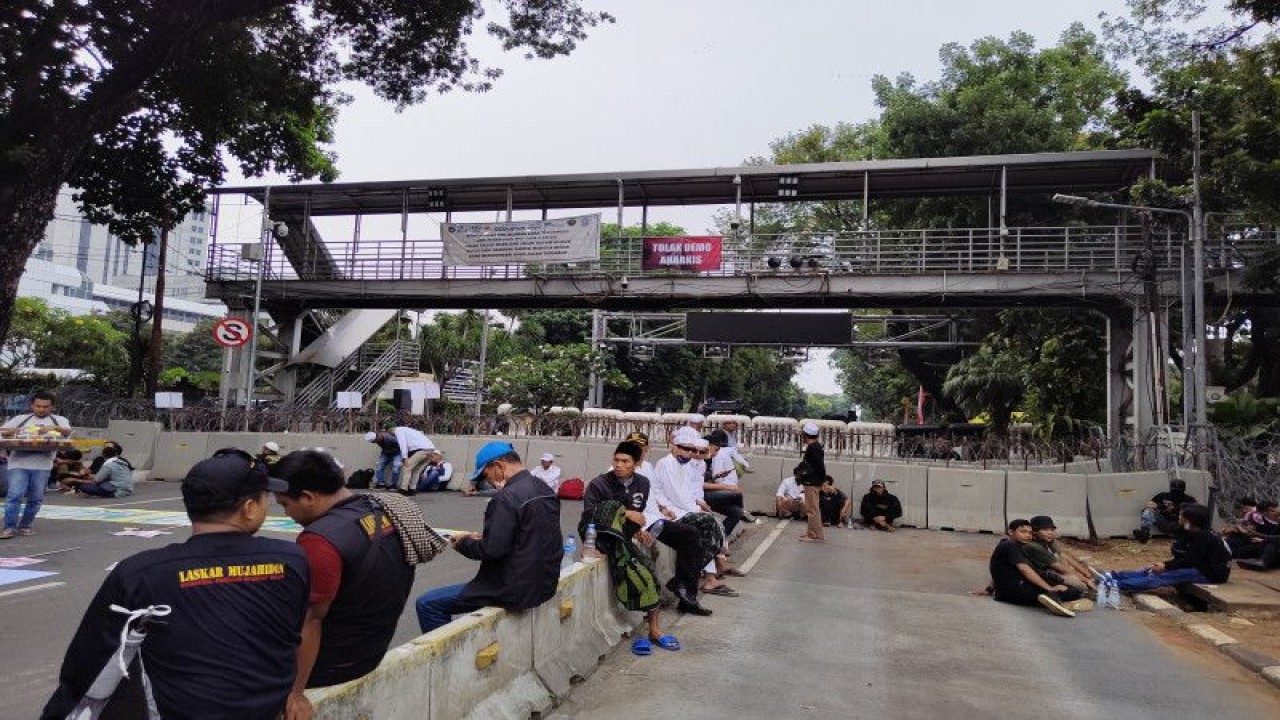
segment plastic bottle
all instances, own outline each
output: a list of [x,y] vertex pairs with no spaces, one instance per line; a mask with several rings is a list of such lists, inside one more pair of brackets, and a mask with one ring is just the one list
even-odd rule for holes
[[566,536],[563,548],[564,552],[561,565],[562,569],[569,567],[576,562],[577,546],[575,536],[571,534]]
[[1119,609],[1121,606],[1121,595],[1117,580],[1112,577],[1109,584],[1109,590],[1110,594],[1109,599],[1109,607],[1112,609]]
[[596,544],[597,538],[597,531],[594,523],[590,523],[587,528],[583,541],[583,558],[598,557]]
[[662,532],[663,527],[665,524],[665,519],[661,518],[654,523],[653,523],[649,529],[649,533],[655,538]]

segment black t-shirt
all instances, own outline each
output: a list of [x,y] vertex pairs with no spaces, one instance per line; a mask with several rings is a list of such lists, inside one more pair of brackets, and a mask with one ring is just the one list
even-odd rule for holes
[[[125,616],[110,610],[112,604],[133,610],[153,605],[170,605],[171,615],[152,624],[140,651],[160,715],[168,720],[190,718],[240,720],[274,720],[282,710],[296,674],[296,653],[306,606],[309,577],[305,555],[294,543],[235,532],[195,534],[188,541],[136,554],[115,566],[90,604],[63,661],[59,686],[41,715],[48,720],[65,718],[118,648]],[[145,718],[137,662],[112,698],[101,718]]]
[[808,464],[813,475],[805,478],[796,477],[797,483],[802,485],[821,486],[825,480],[826,473],[823,447],[820,442],[814,441],[805,446],[802,456],[802,462]]
[[989,564],[989,570],[997,598],[1006,597],[1015,592],[1017,587],[1023,582],[1023,577],[1017,567],[1018,564],[1029,564],[1025,556],[1021,545],[1010,538],[1004,538],[998,543],[991,556]]

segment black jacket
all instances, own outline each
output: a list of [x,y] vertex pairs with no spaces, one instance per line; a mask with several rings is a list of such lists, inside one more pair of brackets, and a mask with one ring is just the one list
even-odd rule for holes
[[1164,563],[1165,570],[1196,568],[1210,583],[1224,583],[1229,579],[1231,552],[1223,540],[1217,534],[1207,530],[1191,532],[1184,532],[1176,535],[1171,551],[1174,558]]
[[796,477],[797,483],[801,485],[820,486],[824,483],[826,474],[823,445],[816,441],[805,446],[802,456],[802,462],[807,463],[812,471],[812,475],[806,478]]
[[873,492],[867,492],[861,500],[860,515],[865,518],[870,518],[878,516],[883,516],[890,522],[902,516],[902,509],[899,499],[891,493],[879,495]]
[[[584,509],[578,526],[580,535],[584,536],[587,525],[592,522],[597,506],[602,502],[608,500],[616,500],[628,510],[643,512],[650,493],[650,483],[647,477],[637,474],[633,475],[629,485],[624,485],[616,476],[612,470],[594,478],[588,485],[584,494]],[[642,528],[628,519],[623,528],[624,535],[629,538]]]
[[563,550],[560,525],[560,504],[556,495],[545,482],[522,469],[491,499],[486,508],[482,539],[466,538],[455,544],[455,549],[464,556],[482,562],[476,577],[464,587],[459,597],[461,602],[519,610],[535,607],[553,596],[557,587]]

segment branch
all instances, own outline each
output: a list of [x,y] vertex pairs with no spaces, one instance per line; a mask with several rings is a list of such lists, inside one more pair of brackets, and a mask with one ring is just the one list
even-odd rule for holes
[[1240,38],[1255,27],[1260,24],[1257,20],[1246,25],[1237,28],[1225,37],[1201,43],[1192,43],[1189,48],[1201,50],[1216,50]]

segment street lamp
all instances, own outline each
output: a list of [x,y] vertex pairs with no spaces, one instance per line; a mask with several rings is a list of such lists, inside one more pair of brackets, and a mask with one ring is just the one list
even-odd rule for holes
[[[1193,338],[1186,354],[1190,364],[1190,373],[1184,367],[1184,419],[1189,431],[1192,426],[1202,424],[1205,420],[1205,394],[1206,376],[1204,370],[1205,325],[1204,298],[1203,240],[1192,212],[1176,209],[1102,202],[1079,196],[1054,193],[1052,200],[1057,203],[1071,205],[1141,211],[1181,216],[1188,223],[1188,235],[1193,245],[1193,299],[1194,316],[1192,332]],[[1188,307],[1186,285],[1184,281],[1181,300],[1184,316]]]

